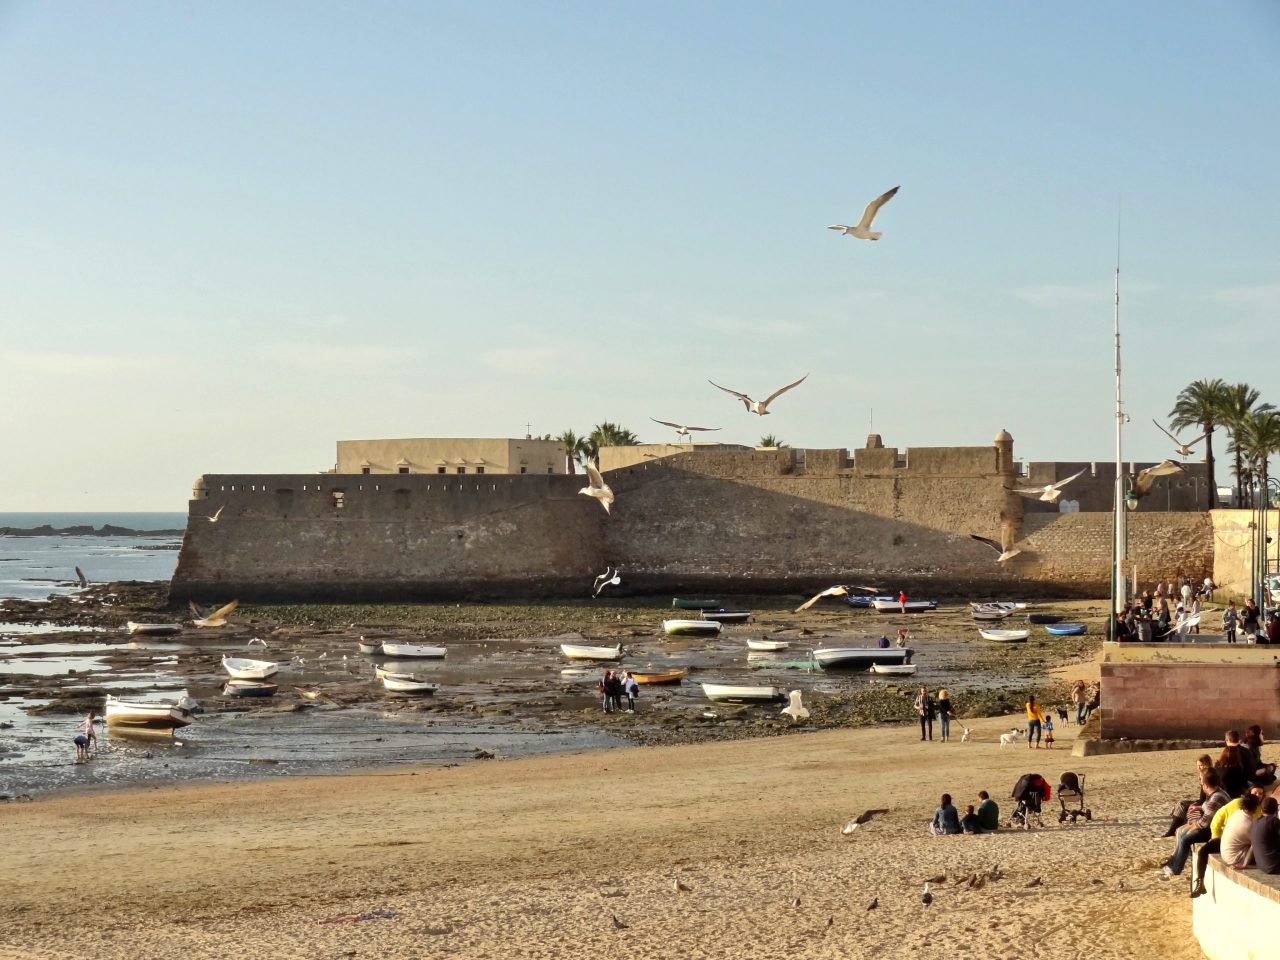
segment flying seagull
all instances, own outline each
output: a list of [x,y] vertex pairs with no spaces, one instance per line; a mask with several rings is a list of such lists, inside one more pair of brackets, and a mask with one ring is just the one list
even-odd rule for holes
[[1204,439],[1207,433],[1186,444],[1182,441],[1157,421],[1153,419],[1153,423],[1167,436],[1177,445],[1176,451],[1181,457],[1186,457],[1192,454],[1192,447]]
[[860,591],[873,594],[880,592],[879,588],[863,586],[834,585],[813,596],[793,612],[798,613],[808,609],[820,599],[829,596],[846,596],[852,591]]
[[1024,496],[1033,497],[1045,502],[1055,503],[1065,486],[1085,473],[1089,468],[1085,468],[1070,477],[1042,487],[1032,488],[1015,488],[1015,492]]
[[691,431],[696,432],[702,432],[717,431],[723,429],[718,427],[712,428],[698,426],[684,425],[660,420],[650,417],[653,422],[673,428],[679,436],[685,437],[689,437]]
[[225,504],[218,508],[214,515],[205,517],[210,522],[216,524],[221,514],[225,508]]
[[[1022,552],[1020,549],[1012,549],[1012,544],[1009,542],[1000,542],[974,534],[969,534],[970,538],[991,547],[998,555],[997,563],[1003,563]],[[1004,537],[1004,541],[1012,538]]]
[[780,712],[784,715],[789,715],[793,721],[800,721],[808,718],[810,714],[809,710],[803,706],[802,699],[802,691],[798,690],[794,690],[789,693],[790,704]]
[[196,628],[208,627],[220,627],[228,624],[227,618],[238,606],[239,600],[234,600],[206,616],[192,620]]
[[598,597],[607,586],[616,586],[620,584],[620,568],[614,569],[610,568],[603,574],[596,578],[593,596]]
[[922,904],[927,907],[933,903],[933,896],[929,888],[929,884],[925,883],[921,900]]
[[861,221],[856,226],[848,226],[840,224],[830,225],[828,229],[838,231],[845,235],[867,240],[879,240],[883,234],[869,230],[871,225],[880,208],[896,194],[901,187],[895,186],[869,203],[863,213]]
[[86,588],[90,583],[80,568],[77,565],[74,569],[78,579],[80,588]]
[[881,808],[877,809],[868,809],[856,817],[842,828],[843,835],[849,835],[858,829],[858,827],[870,821],[876,816],[889,813],[888,808]]
[[1140,499],[1150,492],[1157,478],[1174,474],[1187,472],[1182,466],[1170,460],[1166,459],[1160,463],[1139,471],[1133,483],[1132,494],[1136,499]]
[[719,385],[709,380],[707,381],[719,389],[734,396],[743,402],[747,411],[762,416],[769,414],[768,406],[781,395],[804,382],[808,375],[808,374],[798,380],[779,389],[762,402],[755,401],[745,394]]
[[614,498],[613,491],[604,481],[597,466],[588,461],[584,466],[589,485],[579,490],[580,494],[589,496],[597,500],[608,514]]

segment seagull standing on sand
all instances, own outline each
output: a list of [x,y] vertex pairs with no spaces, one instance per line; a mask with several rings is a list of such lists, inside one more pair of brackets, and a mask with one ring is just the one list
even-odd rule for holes
[[802,690],[794,690],[789,693],[790,704],[781,711],[782,715],[786,715],[790,716],[793,722],[807,719],[810,715],[810,711],[802,705]]
[[768,406],[781,395],[804,382],[807,378],[807,374],[795,382],[783,387],[776,391],[763,401],[759,402],[753,400],[748,395],[719,385],[708,379],[709,383],[719,389],[734,396],[744,403],[744,406],[748,412],[763,416],[769,414]]
[[1153,423],[1171,440],[1177,445],[1176,453],[1182,457],[1186,457],[1192,454],[1192,447],[1204,439],[1207,433],[1186,444],[1158,422],[1153,419]]
[[828,229],[838,231],[842,234],[866,240],[879,240],[883,234],[869,230],[871,225],[880,208],[892,198],[901,187],[895,186],[869,203],[866,207],[860,222],[854,226],[848,226],[840,224],[830,225]]
[[1055,503],[1065,486],[1085,473],[1087,468],[1069,477],[1051,484],[1035,488],[1015,488],[1015,492],[1023,496],[1034,497],[1044,502]]
[[712,428],[679,424],[660,420],[650,417],[653,422],[673,428],[679,436],[689,438],[691,443],[690,431],[699,432],[719,431],[723,428]]
[[927,907],[931,905],[933,901],[933,896],[929,888],[930,884],[925,883],[921,900],[922,904]]
[[614,500],[614,495],[612,489],[605,483],[597,466],[588,461],[584,466],[589,485],[579,490],[580,494],[589,496],[597,500],[605,510],[606,514],[609,514],[611,505]]

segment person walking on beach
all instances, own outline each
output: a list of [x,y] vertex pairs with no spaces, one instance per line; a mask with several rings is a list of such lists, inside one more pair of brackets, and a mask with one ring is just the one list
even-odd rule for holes
[[1031,749],[1034,743],[1035,748],[1039,749],[1044,718],[1041,708],[1036,702],[1034,695],[1030,695],[1025,707],[1027,722],[1027,736],[1028,748]]
[[1076,725],[1081,727],[1084,723],[1084,717],[1087,700],[1087,694],[1085,681],[1081,679],[1076,681],[1073,687],[1071,695],[1071,699],[1076,711]]
[[627,699],[628,705],[627,713],[635,714],[636,699],[639,693],[639,686],[631,671],[627,671],[623,683],[623,691]]
[[921,733],[921,741],[925,741],[927,732],[927,739],[933,740],[932,732],[935,703],[925,687],[921,687],[914,703],[914,708],[919,718]]
[[940,725],[941,741],[946,743],[949,738],[949,729],[950,721],[954,714],[952,705],[947,689],[939,689],[935,706]]
[[1223,629],[1226,641],[1228,643],[1235,644],[1237,635],[1237,628],[1239,621],[1239,613],[1236,607],[1234,599],[1231,599],[1223,613]]

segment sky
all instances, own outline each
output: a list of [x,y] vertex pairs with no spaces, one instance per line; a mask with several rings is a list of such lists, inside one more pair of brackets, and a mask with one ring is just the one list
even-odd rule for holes
[[[1114,459],[1113,287],[1119,225],[1128,459],[1162,459],[1173,451],[1157,431],[1182,386],[1202,376],[1249,382],[1280,405],[1275,361],[1280,343],[1280,4],[1257,2],[1022,3],[387,3],[0,3],[0,361],[0,510],[183,510],[201,473],[309,473],[333,466],[337,439],[542,434],[617,421],[649,442],[675,439],[648,417],[724,428],[715,438],[753,445],[767,432],[796,447],[860,447],[872,425],[892,447],[988,444],[1003,427],[1025,460]],[[878,215],[879,243],[838,236],[827,224],[856,222],[867,201],[896,184],[902,190]],[[758,419],[707,379],[761,397],[807,373],[810,378]]]

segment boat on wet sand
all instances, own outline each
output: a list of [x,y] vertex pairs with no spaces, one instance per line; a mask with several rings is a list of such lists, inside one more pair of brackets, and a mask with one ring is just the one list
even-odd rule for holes
[[1084,623],[1061,623],[1059,624],[1051,624],[1045,625],[1045,629],[1049,634],[1057,636],[1071,636],[1084,635],[1088,629]]
[[705,610],[700,613],[703,620],[712,621],[730,625],[746,623],[752,615],[750,611]]
[[771,686],[748,686],[702,683],[703,690],[708,699],[716,702],[737,703],[759,703],[779,701],[785,698],[781,689]]
[[971,615],[973,620],[981,622],[997,622],[1002,621],[1011,615],[1012,611],[997,609],[988,609],[972,608]]
[[721,604],[719,600],[713,599],[690,599],[674,598],[672,602],[672,608],[691,610],[717,610],[721,609]]
[[223,690],[224,695],[239,697],[269,697],[274,696],[278,688],[277,684],[259,680],[233,679],[228,680],[224,685]]
[[663,621],[664,632],[669,636],[712,636],[717,635],[721,632],[722,626],[719,622],[712,620],[694,620],[672,619]]
[[191,724],[193,717],[192,710],[180,703],[157,701],[127,701],[108,695],[106,699],[105,714],[106,723],[109,728],[120,730],[171,731]]
[[415,677],[403,675],[384,674],[381,679],[385,690],[389,692],[422,695],[430,695],[438,691],[440,685],[433,682],[425,681]]
[[937,602],[930,600],[908,600],[904,603],[900,603],[897,599],[887,600],[873,600],[872,606],[880,613],[911,613],[936,610]]
[[869,669],[870,672],[878,675],[892,675],[896,676],[913,675],[917,672],[917,665],[906,663],[901,664],[873,664]]
[[772,652],[784,650],[789,647],[789,641],[784,641],[764,639],[747,639],[747,648],[752,651],[763,652]]
[[675,684],[680,684],[688,672],[688,668],[644,668],[636,670],[629,671],[636,682],[640,684],[656,685]]
[[127,632],[131,635],[170,636],[180,633],[184,627],[179,623],[141,623],[129,621],[126,625]]
[[560,645],[561,652],[566,658],[578,660],[590,660],[609,661],[621,659],[623,654],[621,644],[611,647],[574,644],[565,643]]
[[382,643],[380,652],[385,656],[391,658],[442,658],[446,656],[447,648],[440,646],[432,646],[412,644]]
[[362,636],[358,641],[358,649],[361,654],[372,655],[378,654],[382,652],[383,642],[379,639],[367,640]]
[[890,647],[886,648],[872,647],[852,647],[850,648],[816,648],[813,652],[814,659],[824,669],[865,669],[876,664],[910,664],[914,651],[910,648]]
[[979,633],[984,639],[996,642],[1009,643],[1015,643],[1026,642],[1030,633],[1030,629],[980,629]]
[[275,674],[278,670],[278,664],[274,662],[224,656],[222,658],[222,664],[227,673],[234,679],[253,680],[262,680]]

